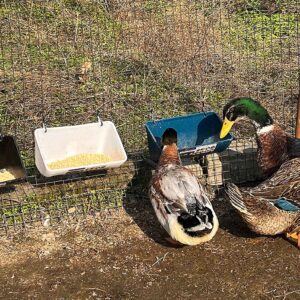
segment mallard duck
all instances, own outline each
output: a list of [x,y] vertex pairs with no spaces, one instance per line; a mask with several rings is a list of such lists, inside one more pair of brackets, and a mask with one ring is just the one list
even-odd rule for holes
[[223,113],[223,125],[220,134],[220,138],[224,138],[229,132],[235,122],[244,119],[249,119],[255,127],[258,147],[258,163],[264,174],[268,176],[274,173],[280,166],[283,163],[291,158],[300,156],[300,140],[294,138],[289,135],[281,128],[279,124],[275,123],[265,108],[258,102],[250,98],[244,97],[231,100],[224,106]]
[[285,233],[286,236],[297,240],[298,247],[300,248],[300,180],[287,184],[269,187],[259,190],[255,190],[241,191],[237,186],[232,183],[226,183],[226,193],[231,203],[251,230],[259,234],[268,235],[275,235]]
[[160,223],[171,237],[171,241],[176,241],[182,244],[189,245],[196,245],[211,240],[217,232],[219,225],[218,220],[210,201],[208,195],[203,186],[199,184],[196,178],[189,169],[182,166],[177,147],[177,134],[174,129],[168,128],[164,133],[162,137],[162,143],[163,147],[156,171],[151,180],[149,192],[150,199],[157,217]]

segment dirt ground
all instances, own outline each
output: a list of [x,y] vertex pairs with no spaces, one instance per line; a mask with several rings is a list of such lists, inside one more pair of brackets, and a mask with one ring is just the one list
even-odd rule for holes
[[0,299],[159,299],[300,299],[300,252],[295,245],[281,237],[262,237],[251,234],[224,199],[220,198],[213,202],[219,217],[221,228],[212,241],[200,246],[176,248],[165,241],[165,233],[156,220],[148,201],[137,199],[124,203],[124,209],[102,213],[95,217],[88,217],[72,224],[68,223],[48,228],[34,227],[21,234],[15,234],[9,237],[2,237],[0,241]]

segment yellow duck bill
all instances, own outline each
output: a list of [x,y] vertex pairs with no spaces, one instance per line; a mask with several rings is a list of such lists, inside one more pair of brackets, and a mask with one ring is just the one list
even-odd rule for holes
[[230,131],[234,123],[234,121],[229,121],[225,116],[220,134],[220,139],[224,138]]

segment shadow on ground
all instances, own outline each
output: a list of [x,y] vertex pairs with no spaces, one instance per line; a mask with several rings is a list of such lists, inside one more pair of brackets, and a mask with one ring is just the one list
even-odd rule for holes
[[[137,168],[137,172],[127,189],[125,199],[124,197],[123,204],[124,208],[128,214],[144,233],[144,234],[157,243],[167,247],[178,247],[178,246],[170,244],[165,238],[169,236],[159,223],[152,207],[148,194],[148,188],[151,177],[151,168],[144,165],[144,166]],[[240,217],[230,205],[223,197],[223,193],[217,195],[213,202],[213,205],[220,222],[220,227],[234,236],[252,239],[258,237],[258,235],[250,231],[247,226]]]
[[148,195],[148,188],[152,173],[151,174],[151,169],[148,165],[143,163],[143,166],[140,166],[136,169],[138,170],[133,178],[126,191],[126,195],[123,201],[123,206],[125,210],[128,214],[144,233],[147,236],[154,241],[166,247],[175,248],[181,247],[170,243],[165,239],[169,236],[164,229],[159,223],[156,216],[149,198]]

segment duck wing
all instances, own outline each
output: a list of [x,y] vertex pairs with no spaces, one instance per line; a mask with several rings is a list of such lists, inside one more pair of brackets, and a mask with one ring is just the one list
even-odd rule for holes
[[252,191],[258,190],[259,191],[270,187],[274,187],[280,185],[288,185],[293,182],[300,180],[299,172],[300,170],[300,158],[294,158],[283,163],[277,172],[254,188],[253,187]]
[[162,173],[160,177],[158,182],[159,186],[158,189],[161,193],[163,197],[164,201],[164,205],[166,209],[169,213],[175,213],[180,214],[184,212],[195,216],[197,208],[207,207],[211,208],[211,204],[207,195],[204,189],[198,182],[196,178],[189,170],[181,166],[177,166],[172,169]]
[[236,209],[244,221],[248,224],[249,228],[258,233],[262,234],[273,235],[285,232],[297,232],[300,224],[300,203],[295,202],[295,201],[284,197],[280,197],[276,199],[270,199],[262,197],[258,195],[252,194],[249,191],[245,192],[240,191],[235,185],[230,183],[226,185],[226,193],[232,206]]
[[272,214],[277,213],[279,210],[292,213],[300,210],[300,204],[283,196],[277,196],[272,199],[266,197],[267,195],[257,193],[253,193],[250,191],[242,192],[237,186],[232,183],[227,183],[225,191],[228,198],[233,207],[243,214],[249,216],[253,215],[254,216]]
[[256,188],[252,189],[249,190],[250,193],[255,196],[269,199],[278,199],[282,197],[284,198],[291,199],[295,202],[300,204],[300,180],[296,180],[286,185],[286,184],[271,186],[268,185],[261,189]]
[[[227,183],[225,189],[225,193],[229,201],[234,208],[239,212],[244,215],[246,215],[250,216],[257,213],[257,206],[261,204],[259,198],[254,197],[247,191],[241,191],[235,184],[231,183]],[[265,206],[264,209],[269,208],[264,204],[266,203],[261,203]]]

